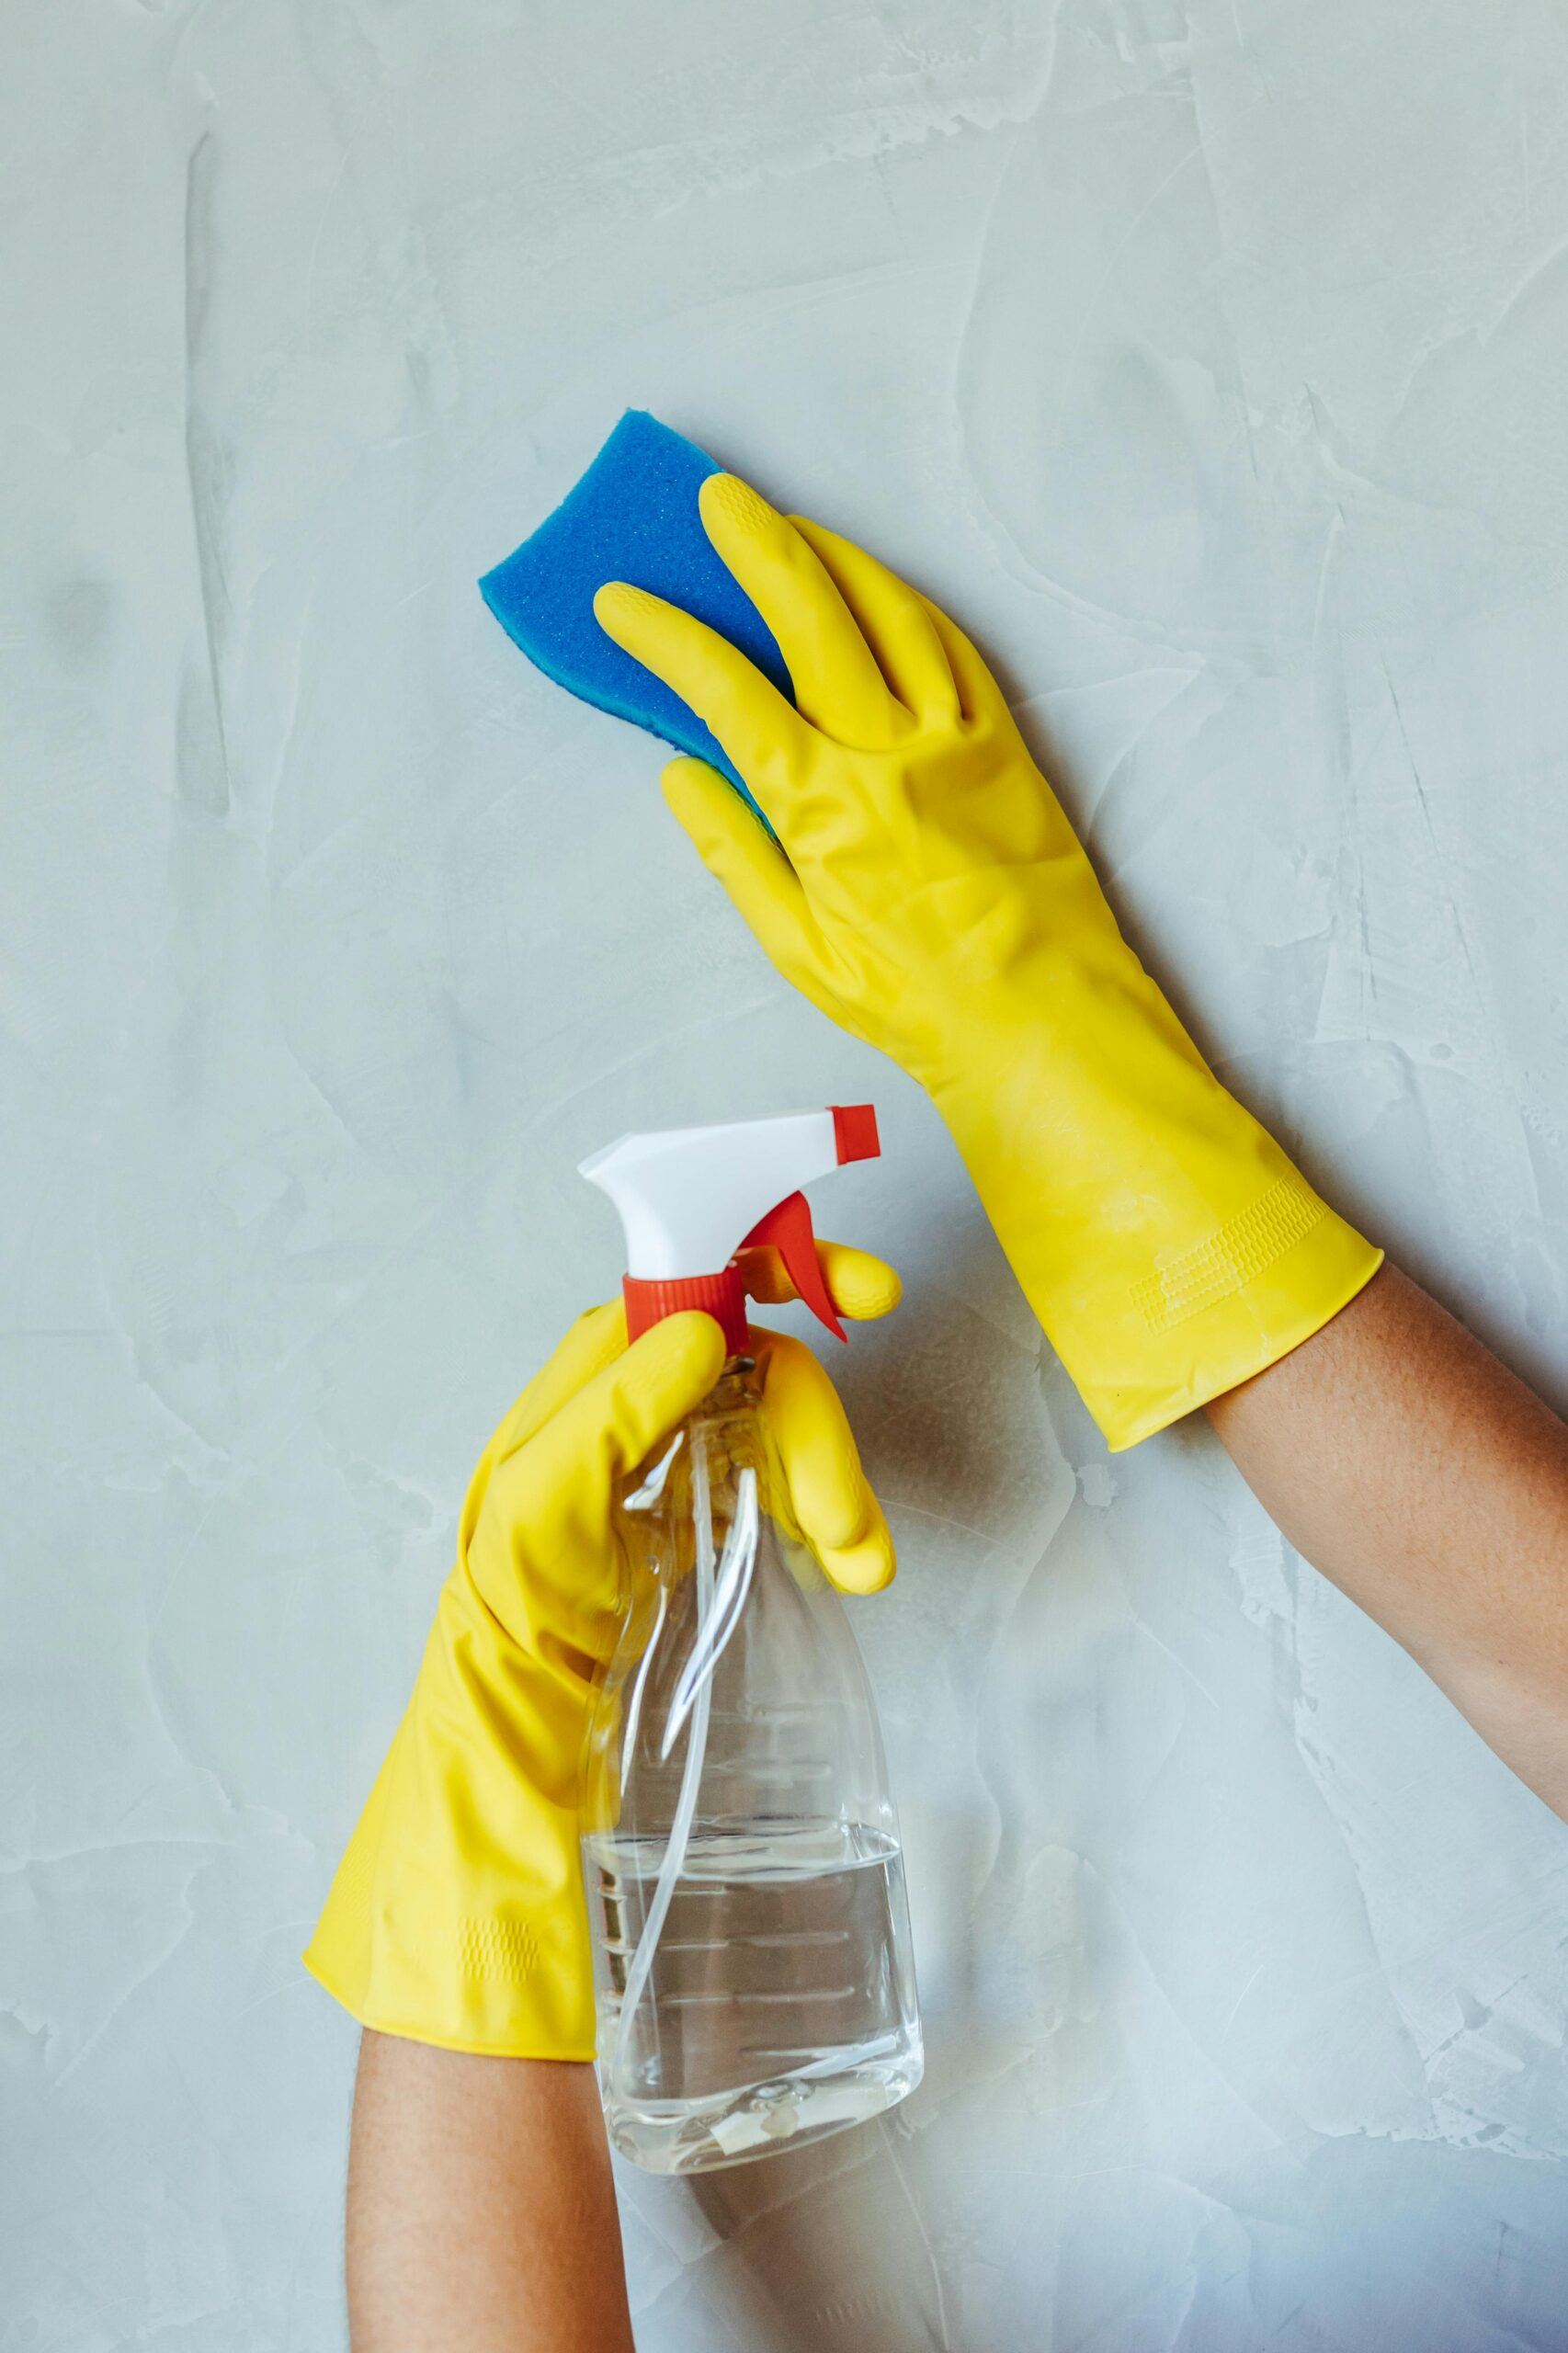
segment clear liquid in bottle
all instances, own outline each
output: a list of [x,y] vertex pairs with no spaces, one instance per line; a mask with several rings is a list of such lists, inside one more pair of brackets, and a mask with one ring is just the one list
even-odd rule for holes
[[791,1520],[748,1360],[742,1358],[622,1499],[622,1526],[631,1573],[631,1612],[593,1712],[585,1858],[597,1972],[599,2071],[609,2137],[621,2153],[654,2171],[703,2171],[822,2137],[891,2109],[919,2083],[923,2061],[902,1856],[872,1698],[844,1607]]

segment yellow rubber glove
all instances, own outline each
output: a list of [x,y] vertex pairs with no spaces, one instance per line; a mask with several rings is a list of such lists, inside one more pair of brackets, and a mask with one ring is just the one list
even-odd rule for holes
[[[408,2039],[473,2052],[587,2061],[595,2055],[595,2007],[577,1829],[583,1753],[595,1669],[614,1646],[625,1568],[611,1529],[614,1490],[714,1386],[725,1357],[718,1324],[699,1312],[668,1318],[629,1347],[619,1302],[585,1314],[502,1422],[479,1462],[461,1511],[457,1563],[443,1591],[413,1697],[340,1866],[304,1962],[362,2024]],[[835,1583],[850,1593],[879,1590],[894,1574],[893,1546],[832,1384],[810,1350],[790,1336],[752,1326],[768,1418],[798,1521]],[[894,1271],[866,1254],[823,1242],[818,1257],[835,1305],[857,1320],[886,1313],[900,1296]],[[775,1302],[795,1296],[774,1251],[756,1251],[744,1261],[752,1295]]]
[[664,778],[671,807],[779,971],[846,1029],[884,1050],[927,1088],[942,1112],[1027,1295],[1113,1449],[1127,1447],[1275,1361],[1319,1328],[1370,1279],[1382,1256],[1318,1198],[1271,1137],[1220,1085],[1121,936],[1089,863],[978,653],[950,620],[867,554],[818,525],[780,516],[735,476],[706,481],[700,508],[710,542],[775,632],[798,695],[794,709],[741,654],[695,619],[623,582],[599,590],[595,611],[609,636],[675,690],[707,722],[769,818],[776,844],[715,769],[680,758]]

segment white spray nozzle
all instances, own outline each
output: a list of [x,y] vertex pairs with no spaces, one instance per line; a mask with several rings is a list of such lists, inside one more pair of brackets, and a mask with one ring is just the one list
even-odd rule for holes
[[[878,1149],[872,1107],[856,1105],[744,1122],[625,1135],[582,1162],[579,1173],[610,1198],[620,1215],[626,1241],[628,1272],[637,1279],[665,1280],[712,1273],[723,1267],[746,1237],[771,1210],[812,1179],[827,1175],[848,1159],[875,1156]],[[847,1149],[841,1148],[840,1135],[847,1128]]]
[[[802,1187],[849,1161],[879,1155],[874,1108],[859,1104],[744,1122],[625,1135],[580,1164],[580,1174],[608,1196],[619,1213],[626,1242],[629,1304],[643,1323],[684,1304],[710,1305],[707,1296],[680,1297],[678,1287],[719,1276],[744,1243],[768,1241],[779,1248],[799,1295],[842,1337],[842,1329],[821,1282]],[[677,1286],[666,1295],[634,1297],[639,1286]]]

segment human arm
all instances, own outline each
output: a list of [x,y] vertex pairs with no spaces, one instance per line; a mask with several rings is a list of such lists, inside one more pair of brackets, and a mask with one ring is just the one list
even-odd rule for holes
[[362,2039],[355,2096],[347,2197],[347,2269],[351,2342],[358,2353],[631,2353],[632,2340],[609,2155],[593,2071],[581,2063],[461,2053],[366,2029]]
[[[584,1316],[497,1428],[470,1484],[460,1524],[457,1564],[443,1589],[414,1695],[338,1872],[306,1958],[313,1972],[366,2028],[357,2102],[349,2206],[349,2285],[355,2353],[427,2353],[427,2347],[629,2345],[608,2162],[592,2075],[594,1999],[577,1836],[581,1762],[595,1669],[615,1639],[624,1573],[611,1507],[617,1487],[710,1392],[725,1358],[719,1325],[700,1313],[668,1317],[629,1347],[619,1302]],[[893,1574],[892,1545],[831,1383],[808,1348],[756,1325],[750,1335],[779,1462],[798,1522],[832,1579],[849,1591],[873,1592]],[[867,1254],[820,1243],[818,1262],[835,1304],[849,1317],[879,1316],[897,1302],[897,1276]],[[794,1296],[776,1252],[747,1253],[744,1269],[752,1296],[774,1302]]]
[[671,807],[779,971],[846,1029],[886,1051],[925,1086],[947,1120],[1026,1292],[1113,1449],[1133,1443],[1200,1404],[1288,1535],[1409,1648],[1503,1756],[1558,1809],[1568,1812],[1568,1478],[1562,1426],[1523,1388],[1319,1199],[1276,1144],[1221,1086],[1124,940],[1063,812],[1030,757],[980,655],[948,619],[866,555],[816,525],[778,516],[744,485],[716,476],[701,492],[708,536],[776,633],[796,688],[795,709],[692,618],[619,585],[601,591],[596,607],[608,633],[674,687],[711,726],[769,818],[777,840],[757,825],[717,772],[683,758],[665,772]]
[[1408,1651],[1504,1761],[1558,1813],[1568,1819],[1568,1427],[1408,1277],[1389,1265],[1319,1333],[1261,1374],[1210,1402],[1208,1417],[1245,1479],[1290,1542]]

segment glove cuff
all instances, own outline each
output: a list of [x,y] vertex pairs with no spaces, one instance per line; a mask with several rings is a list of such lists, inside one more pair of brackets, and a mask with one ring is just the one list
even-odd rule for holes
[[528,1761],[542,1736],[554,1748],[556,1689],[516,1652],[492,1657],[493,1637],[475,1617],[460,1569],[446,1587],[413,1698],[338,1870],[303,1964],[361,2024],[403,2038],[475,2053],[590,2061],[595,2052],[595,2010],[576,1810],[542,1795]]
[[1266,1369],[1319,1330],[1372,1278],[1384,1256],[1322,1199],[1259,1123],[1221,1086],[1141,972],[1111,1005],[1101,989],[1079,1032],[1096,1042],[1093,1066],[1064,1053],[1063,1041],[1078,1025],[1056,1016],[1050,1032],[1019,1035],[1000,1085],[932,1090],[1032,1308],[1114,1452],[1133,1445]]

